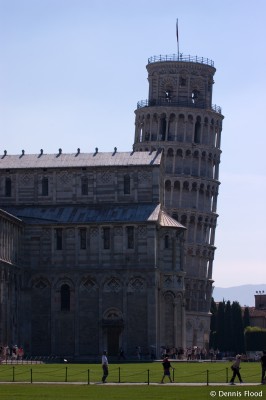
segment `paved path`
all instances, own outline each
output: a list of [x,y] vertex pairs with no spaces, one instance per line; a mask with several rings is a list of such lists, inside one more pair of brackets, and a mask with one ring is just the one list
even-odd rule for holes
[[[232,387],[241,386],[255,386],[264,387],[266,386],[259,383],[244,383],[240,384],[238,383],[232,386],[228,383],[209,383],[209,386],[205,383],[168,383],[162,383],[164,384],[151,382],[149,384],[144,382],[145,383],[138,382],[140,383],[125,382],[121,383],[111,382],[107,382],[103,384],[102,382],[90,382],[89,385],[93,385],[116,386],[144,386],[142,385],[149,386],[147,385],[154,386],[180,386],[184,387],[189,386],[187,387],[196,386],[208,386],[212,387],[221,386]],[[88,382],[40,382],[34,381],[32,384],[44,384],[55,385],[88,385]],[[31,384],[30,382],[0,382],[0,384]]]

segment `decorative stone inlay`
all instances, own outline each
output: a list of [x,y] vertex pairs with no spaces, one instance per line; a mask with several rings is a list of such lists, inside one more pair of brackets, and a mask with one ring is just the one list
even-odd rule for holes
[[123,231],[122,227],[115,227],[114,230],[114,235],[117,236],[123,236]]
[[42,290],[46,288],[47,286],[47,284],[42,280],[37,281],[34,285],[34,286],[37,290],[38,289]]
[[27,185],[31,183],[32,181],[32,174],[25,174],[22,178],[22,180],[23,184]]
[[173,285],[173,277],[169,275],[168,276],[164,276],[163,281],[163,286],[166,287],[172,287]]
[[146,226],[142,225],[144,226],[139,226],[138,229],[138,236],[141,238],[145,238],[147,234],[147,230]]
[[140,182],[149,181],[151,179],[151,175],[149,173],[143,172],[142,171],[138,173],[138,178]]
[[104,286],[104,292],[113,292],[117,293],[121,291],[121,285],[117,278],[112,278],[106,282]]
[[132,279],[131,279],[128,285],[128,292],[143,292],[145,289],[145,283],[143,279],[139,278],[134,278]]
[[112,178],[112,174],[108,172],[104,172],[101,174],[101,178],[102,182],[107,183],[109,183],[110,182]]
[[95,292],[97,290],[97,286],[95,282],[90,278],[86,279],[83,283],[84,288],[85,287],[87,291],[91,292]]
[[98,230],[98,228],[94,227],[96,228],[91,228],[90,231],[90,236],[93,238],[97,238],[99,233]]
[[69,184],[71,181],[72,175],[69,173],[65,171],[64,171],[60,173],[60,182],[63,184]]
[[71,229],[67,229],[67,237],[70,238],[74,237],[75,232],[74,229],[70,228]]

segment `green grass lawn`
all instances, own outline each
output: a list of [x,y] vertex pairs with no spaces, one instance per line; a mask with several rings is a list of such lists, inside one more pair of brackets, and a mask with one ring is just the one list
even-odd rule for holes
[[[38,364],[10,365],[2,364],[0,368],[0,382],[31,382],[35,383],[42,382],[79,382],[88,383],[101,381],[102,371],[100,364]],[[172,373],[175,382],[184,383],[207,383],[207,378],[210,383],[226,383],[231,376],[231,363],[227,362],[217,363],[189,363],[183,362],[171,363],[175,369]],[[132,363],[110,364],[109,371],[108,382],[120,383],[135,383],[160,382],[161,377],[163,372],[161,362],[152,362],[150,363]],[[261,371],[259,363],[242,363],[241,373],[244,382],[249,383],[260,382],[260,373]]]
[[[154,363],[111,364],[108,382],[118,383],[118,385],[106,385],[98,384],[101,380],[102,372],[100,364],[48,364],[0,365],[0,400],[7,400],[69,400],[80,400],[84,399],[97,400],[159,400],[163,399],[172,400],[201,400],[226,397],[259,398],[266,398],[266,386],[259,385],[261,369],[259,363],[242,363],[241,375],[246,383],[258,383],[254,386],[243,386],[239,385],[233,386],[222,385],[231,377],[230,363],[171,363],[175,367],[174,374],[175,382],[182,383],[201,383],[201,386],[173,386],[165,384],[159,385],[162,375],[162,367],[161,362],[152,362]],[[221,386],[211,386],[212,383],[221,383]],[[142,385],[129,385],[137,382],[146,384]],[[207,370],[210,385],[207,387]],[[51,384],[41,384],[41,382],[51,382]],[[258,393],[255,396],[249,393]],[[56,382],[64,382],[57,385]],[[71,384],[78,381],[79,384]],[[119,382],[124,384],[119,386]]]
[[266,390],[263,386],[242,387],[238,386],[232,387],[212,387],[208,386],[192,387],[181,387],[159,386],[128,386],[72,385],[65,385],[17,384],[2,384],[0,387],[0,399],[5,400],[62,400],[82,400],[86,399],[95,400],[160,400],[164,399],[171,400],[209,400],[213,398],[217,398],[225,397],[228,393],[233,397],[251,398],[250,392],[257,393],[256,398],[260,398],[265,399],[266,394]]

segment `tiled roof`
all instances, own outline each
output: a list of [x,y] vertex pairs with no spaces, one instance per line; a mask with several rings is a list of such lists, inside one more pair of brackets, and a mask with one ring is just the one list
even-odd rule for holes
[[168,214],[161,210],[160,204],[152,204],[135,204],[109,205],[69,206],[60,205],[52,206],[17,206],[5,207],[6,212],[22,220],[28,224],[68,224],[75,223],[85,224],[102,223],[130,223],[153,222],[159,222],[160,225],[164,227],[168,227],[185,229],[185,227],[170,217]]
[[63,152],[56,154],[29,154],[11,155],[5,154],[0,157],[0,169],[12,169],[35,168],[55,168],[78,167],[118,166],[124,166],[137,165],[141,166],[148,165],[159,165],[161,160],[161,153],[156,151],[150,152],[122,152],[114,151],[113,153],[107,152],[83,153],[64,154]]
[[144,222],[149,221],[154,222],[159,219],[160,205],[156,204],[116,205],[111,205],[107,205],[71,206],[60,205],[52,206],[34,206],[12,207],[4,207],[11,214],[16,216],[29,224],[45,224],[84,223],[97,223],[120,222]]
[[21,219],[20,219],[4,210],[0,208],[0,215],[7,219],[9,219],[15,222],[22,222]]
[[162,226],[169,227],[178,228],[187,229],[184,226],[174,219],[164,211],[162,211],[161,214],[160,221],[160,225]]

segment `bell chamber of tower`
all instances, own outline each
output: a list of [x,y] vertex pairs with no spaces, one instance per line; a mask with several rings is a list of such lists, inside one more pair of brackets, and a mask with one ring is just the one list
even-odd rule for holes
[[219,185],[219,169],[221,150],[221,136],[223,115],[220,107],[212,104],[213,78],[216,70],[212,60],[204,58],[179,55],[150,57],[147,65],[149,88],[148,99],[139,101],[136,108],[134,151],[150,151],[160,149],[163,153],[163,163],[164,167],[163,182],[164,187],[163,205],[169,214],[187,228],[184,245],[184,265],[186,273],[185,283],[187,344],[192,346],[207,343],[206,333],[209,329],[210,307],[212,292],[212,272],[215,248],[215,231],[218,217],[217,210],[217,201]]

